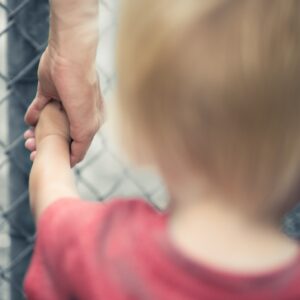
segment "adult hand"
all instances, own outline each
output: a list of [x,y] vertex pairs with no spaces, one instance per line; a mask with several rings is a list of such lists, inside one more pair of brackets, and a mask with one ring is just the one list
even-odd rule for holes
[[53,99],[61,101],[69,119],[70,127],[70,134],[72,139],[71,148],[71,165],[73,166],[83,159],[87,150],[88,149],[95,134],[99,128],[102,120],[102,99],[99,82],[95,66],[87,63],[88,67],[81,63],[77,64],[73,61],[59,55],[55,50],[48,47],[42,55],[38,71],[38,77],[39,81],[36,96],[29,108],[25,116],[25,120],[29,125],[36,126],[40,113],[47,103]]

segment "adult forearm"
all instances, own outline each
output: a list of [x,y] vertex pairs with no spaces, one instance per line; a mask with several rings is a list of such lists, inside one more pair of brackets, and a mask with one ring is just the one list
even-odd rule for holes
[[50,27],[49,42],[50,50],[54,52],[55,55],[72,60],[74,63],[89,64],[93,64],[95,61],[97,48],[99,37],[98,23],[99,11],[99,0],[51,0],[50,3],[51,8],[50,21]]
[[30,176],[29,188],[30,196],[30,204],[36,220],[48,206],[60,198],[65,197],[78,197],[78,194],[70,165],[69,145],[62,137],[52,135],[45,138],[40,144],[38,148],[37,155],[34,161]]

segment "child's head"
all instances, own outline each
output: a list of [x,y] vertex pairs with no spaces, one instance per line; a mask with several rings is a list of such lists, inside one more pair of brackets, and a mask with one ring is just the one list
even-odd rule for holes
[[120,133],[131,153],[139,160],[151,158],[164,173],[183,165],[192,175],[204,178],[218,191],[244,201],[257,201],[269,210],[281,212],[293,201],[300,181],[300,0],[186,0],[182,1],[164,0],[123,0],[121,15],[118,54],[118,107],[121,132]]

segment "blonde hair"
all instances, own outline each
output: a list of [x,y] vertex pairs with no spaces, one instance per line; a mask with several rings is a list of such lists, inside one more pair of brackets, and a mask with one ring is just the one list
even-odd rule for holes
[[296,0],[183,0],[179,1],[167,0],[123,0],[121,13],[117,55],[117,61],[119,96],[118,105],[121,112],[122,126],[129,127],[131,132],[150,141],[154,149],[163,149],[167,157],[176,152],[193,170],[198,170],[222,191],[239,194],[246,193],[248,198],[260,197],[269,209],[271,204],[274,210],[285,208],[294,201],[298,185],[300,185],[300,1]]

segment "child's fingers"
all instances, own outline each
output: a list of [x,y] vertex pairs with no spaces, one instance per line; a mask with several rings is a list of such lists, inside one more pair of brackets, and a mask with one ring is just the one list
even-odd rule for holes
[[32,128],[27,130],[26,130],[24,134],[24,138],[26,139],[33,138],[35,136],[34,131],[34,129]]
[[25,143],[25,148],[32,152],[36,150],[36,145],[35,138],[28,138]]
[[35,157],[36,157],[36,153],[38,152],[34,151],[32,152],[31,152],[30,156],[30,160],[33,161],[34,161]]

